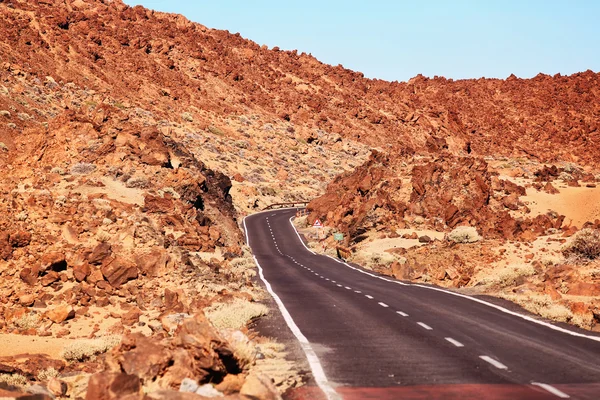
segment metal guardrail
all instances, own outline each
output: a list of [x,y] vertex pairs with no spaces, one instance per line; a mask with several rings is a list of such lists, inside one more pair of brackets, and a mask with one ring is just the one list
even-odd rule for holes
[[305,207],[307,206],[309,202],[307,201],[296,201],[298,202],[293,202],[277,203],[271,204],[268,206],[263,209],[265,210],[270,210],[279,208],[296,207]]

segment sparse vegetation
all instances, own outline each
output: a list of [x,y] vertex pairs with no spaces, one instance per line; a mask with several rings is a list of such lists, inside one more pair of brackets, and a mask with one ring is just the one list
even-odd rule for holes
[[174,188],[170,187],[164,187],[158,191],[160,195],[164,197],[165,194],[169,194],[170,195],[175,199],[179,199],[180,197],[180,195],[176,192]]
[[208,127],[209,132],[215,135],[220,136],[224,136],[224,134],[222,130],[212,125]]
[[19,317],[14,320],[13,323],[18,329],[25,330],[35,328],[39,325],[40,319],[40,315],[33,313],[26,313]]
[[100,242],[104,243],[110,241],[110,240],[112,237],[112,235],[102,230],[98,230],[96,234],[96,239]]
[[6,144],[2,142],[0,142],[0,150],[4,151],[8,151],[9,150]]
[[461,226],[457,227],[449,233],[448,232],[447,239],[456,243],[473,243],[481,240],[481,236],[477,232],[476,228],[468,226]]
[[235,341],[230,341],[230,345],[239,364],[242,369],[246,369],[256,361],[257,349],[253,342],[246,340],[243,341],[239,340],[233,340]]
[[37,379],[41,382],[45,382],[52,378],[56,378],[59,374],[59,373],[55,368],[51,367],[47,368],[49,369],[45,369],[38,372]]
[[514,302],[520,305],[525,309],[544,318],[556,321],[570,323],[589,330],[592,321],[584,316],[574,314],[567,306],[554,302],[549,295],[541,294],[533,294],[526,296],[520,296],[512,294],[500,294],[501,297]]
[[70,172],[74,175],[86,175],[96,170],[96,166],[94,164],[81,162],[72,166]]
[[109,200],[103,199],[96,199],[92,200],[93,205],[99,210],[106,211],[108,212],[112,211],[112,207]]
[[372,269],[378,266],[389,267],[393,262],[399,260],[393,254],[385,252],[374,252],[360,251],[355,254],[353,260],[362,265],[368,269]]
[[53,167],[50,172],[53,173],[61,175],[64,175],[65,173],[64,169],[60,167]]
[[18,374],[0,374],[0,388],[15,389],[20,389],[27,385],[27,379],[25,376]]
[[567,243],[562,250],[564,256],[570,258],[575,258],[579,260],[586,261],[593,260],[600,257],[600,230],[588,228],[585,228],[574,235],[570,242]]
[[96,355],[104,353],[116,346],[120,343],[121,339],[119,336],[113,335],[115,336],[107,336],[95,339],[84,340],[84,339],[75,341],[64,348],[61,355],[65,360],[73,362],[74,361],[83,361],[91,358]]
[[509,265],[503,268],[497,269],[486,270],[485,276],[484,276],[479,280],[479,284],[490,286],[506,287],[513,286],[519,283],[519,279],[522,278],[531,276],[535,274],[535,270],[531,264],[522,263],[524,264],[515,264]]
[[132,177],[126,181],[126,187],[131,188],[146,188],[148,185],[148,180],[146,177],[140,176],[135,176],[137,177]]
[[268,314],[268,309],[265,305],[237,298],[229,303],[216,303],[212,305],[204,310],[208,319],[212,322],[215,327],[219,329],[224,329],[228,328],[235,329],[240,329],[244,327],[253,319]]
[[181,114],[182,121],[183,120],[189,122],[193,122],[194,120],[192,114],[188,112],[185,112]]

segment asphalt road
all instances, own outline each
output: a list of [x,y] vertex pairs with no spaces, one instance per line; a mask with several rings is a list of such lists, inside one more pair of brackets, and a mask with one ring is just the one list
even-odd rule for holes
[[283,314],[293,326],[289,329],[299,338],[319,386],[305,388],[294,398],[330,398],[479,399],[600,399],[600,337],[579,329],[548,323],[519,312],[520,316],[505,308],[438,288],[400,282],[388,277],[384,278],[328,257],[314,254],[305,247],[290,221],[297,210],[280,210],[251,215],[245,219],[247,237],[268,287],[282,303]]

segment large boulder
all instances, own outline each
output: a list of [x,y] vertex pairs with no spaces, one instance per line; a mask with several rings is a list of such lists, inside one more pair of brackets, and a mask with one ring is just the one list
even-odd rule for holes
[[113,287],[118,288],[130,280],[136,279],[138,276],[138,270],[136,265],[130,260],[120,256],[116,256],[108,260],[102,265],[101,270],[103,276]]

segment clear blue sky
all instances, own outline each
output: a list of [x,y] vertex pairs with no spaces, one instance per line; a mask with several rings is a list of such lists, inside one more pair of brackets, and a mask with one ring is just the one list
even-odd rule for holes
[[140,4],[152,9],[183,14],[189,19],[212,28],[224,29],[270,47],[278,46],[283,49],[311,53],[321,61],[363,72],[368,77],[404,81],[420,73],[430,77],[437,75],[455,79],[487,77],[505,78],[512,73],[520,77],[532,77],[541,72],[552,75],[556,73],[569,74],[590,69],[596,72],[600,71],[600,1],[590,0],[503,0],[447,0],[399,0],[395,1],[313,0],[294,1],[248,0],[242,1],[228,0],[194,1],[172,0],[123,0],[130,5]]

